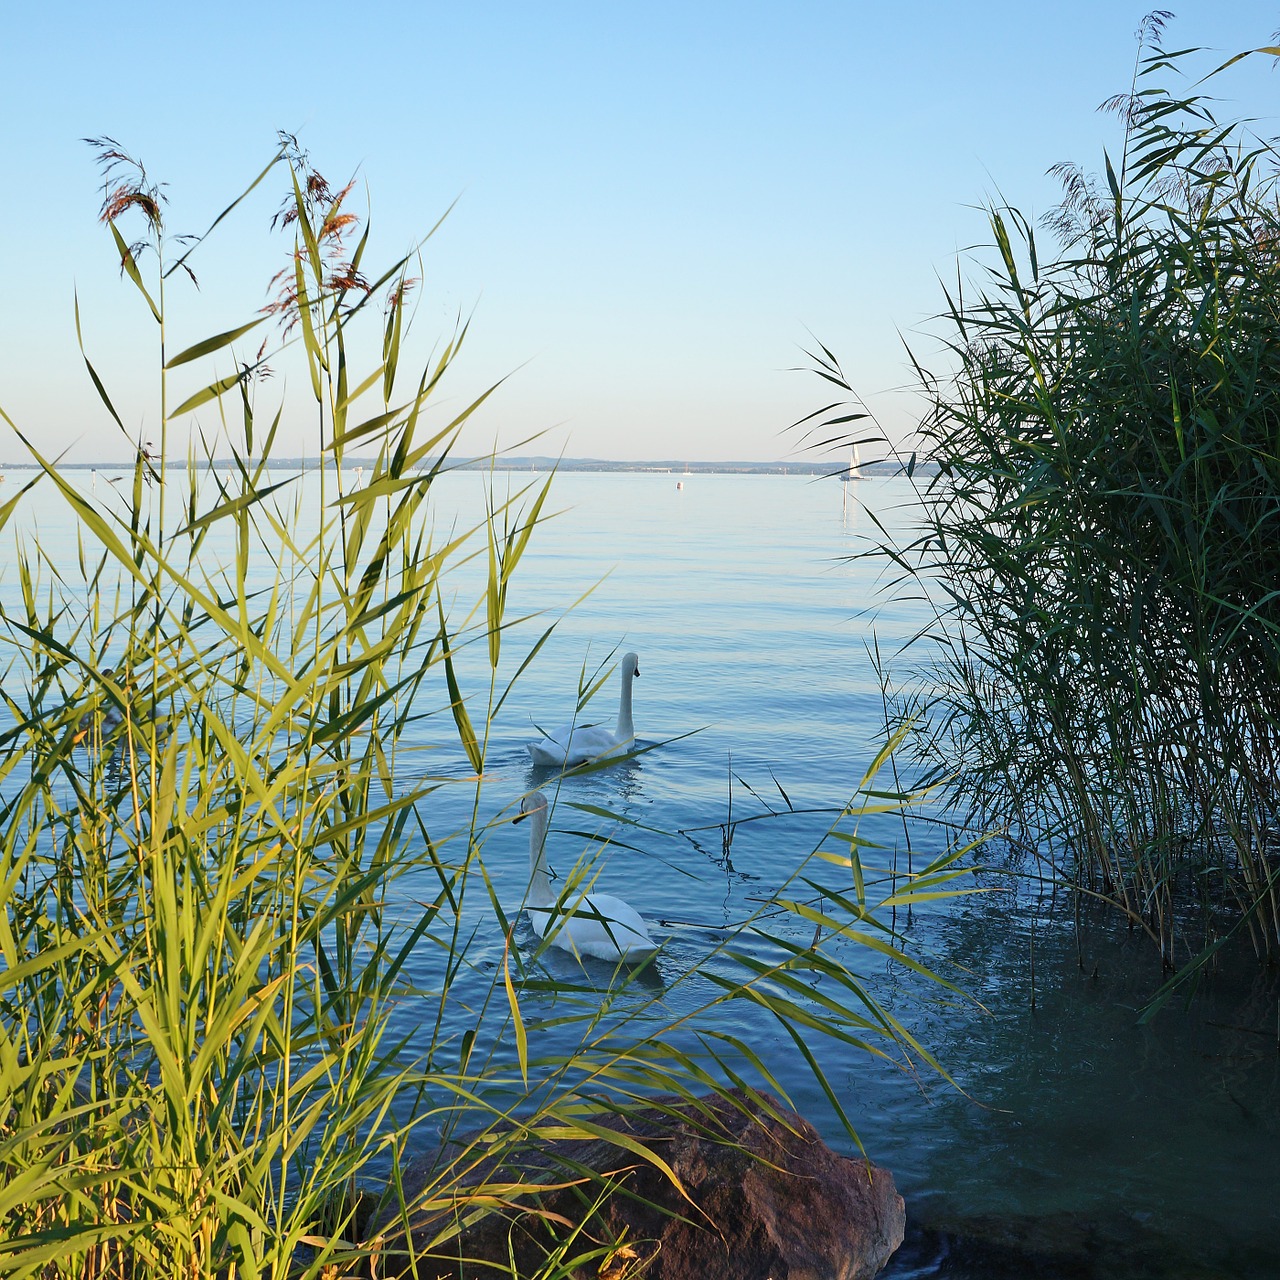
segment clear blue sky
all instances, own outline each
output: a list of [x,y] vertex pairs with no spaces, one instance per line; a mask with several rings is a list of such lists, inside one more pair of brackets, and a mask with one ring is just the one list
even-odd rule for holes
[[[98,404],[75,348],[73,290],[79,291],[87,350],[111,385],[129,429],[154,435],[155,413],[142,372],[151,338],[96,217],[100,188],[84,135],[113,135],[170,185],[169,229],[199,231],[272,153],[277,128],[295,131],[332,182],[357,176],[371,203],[375,260],[400,254],[457,198],[458,205],[429,246],[419,331],[424,340],[474,310],[472,334],[452,386],[458,399],[511,372],[472,436],[476,450],[545,430],[539,451],[619,458],[780,458],[796,443],[784,427],[822,402],[819,382],[791,372],[811,331],[833,349],[892,434],[909,432],[915,410],[902,338],[931,361],[937,349],[923,322],[941,305],[938,278],[955,274],[957,254],[985,234],[980,204],[1001,197],[1038,217],[1057,199],[1047,167],[1068,158],[1095,168],[1117,128],[1096,106],[1128,86],[1144,4],[1121,0],[945,2],[621,3],[266,3],[93,5],[53,2],[8,13],[0,54],[9,245],[0,347],[0,405],[47,446],[81,460],[125,454],[125,444]],[[202,293],[176,298],[175,343],[191,341],[251,317],[288,248],[266,225],[282,194],[279,184],[235,216],[219,248],[196,260]],[[1167,0],[1176,13],[1166,45],[1209,45],[1225,55],[1272,41],[1280,7],[1247,0]],[[1269,60],[1255,59],[1215,89],[1271,132],[1280,84]],[[301,448],[307,389],[294,376],[274,383],[298,408],[285,419]],[[0,461],[20,457],[6,440]]]

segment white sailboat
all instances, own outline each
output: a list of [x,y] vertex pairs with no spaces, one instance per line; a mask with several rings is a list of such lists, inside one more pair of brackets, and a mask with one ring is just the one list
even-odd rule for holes
[[846,481],[867,479],[867,476],[862,471],[860,453],[857,441],[851,443],[850,462],[845,475]]
[[[863,480],[869,478],[862,470],[859,447],[856,441],[851,443],[850,461],[842,477],[842,517],[847,527],[849,522],[850,512],[850,482]],[[852,507],[856,518],[856,501]]]

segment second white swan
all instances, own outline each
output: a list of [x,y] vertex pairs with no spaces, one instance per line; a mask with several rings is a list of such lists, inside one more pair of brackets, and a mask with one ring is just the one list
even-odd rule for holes
[[639,963],[652,957],[658,950],[641,915],[624,900],[612,895],[592,892],[581,896],[570,890],[560,902],[552,889],[545,867],[544,850],[549,821],[547,799],[541,792],[534,792],[522,799],[520,815],[514,821],[530,820],[530,886],[526,902],[531,924],[536,935],[579,957],[585,955],[611,962]]

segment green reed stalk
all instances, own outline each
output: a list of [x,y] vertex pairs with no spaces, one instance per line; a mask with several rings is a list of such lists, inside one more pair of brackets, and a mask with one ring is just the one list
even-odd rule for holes
[[[1280,446],[1280,222],[1277,153],[1240,123],[1220,123],[1207,96],[1175,94],[1166,84],[1191,54],[1164,51],[1159,14],[1146,23],[1133,92],[1110,104],[1126,121],[1123,156],[1095,180],[1073,165],[1057,166],[1066,200],[1049,222],[1060,249],[1047,254],[1030,222],[1014,208],[991,210],[992,242],[981,287],[950,291],[944,316],[954,373],[944,378],[919,370],[930,407],[921,426],[922,451],[939,469],[918,483],[924,515],[911,545],[886,549],[899,573],[942,604],[924,643],[931,644],[916,745],[963,812],[1005,827],[1063,881],[1114,904],[1156,941],[1166,967],[1193,965],[1213,938],[1248,927],[1261,956],[1280,950],[1274,823],[1280,814]],[[817,372],[846,386],[827,352]]]

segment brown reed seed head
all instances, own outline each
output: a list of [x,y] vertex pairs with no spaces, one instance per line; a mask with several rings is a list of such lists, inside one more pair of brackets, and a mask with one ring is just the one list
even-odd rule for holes
[[115,139],[104,137],[83,139],[94,151],[103,180],[104,194],[99,216],[102,222],[112,223],[131,209],[138,209],[143,213],[151,230],[158,233],[162,226],[162,205],[165,199],[161,185],[150,181],[144,164],[125,150]]

